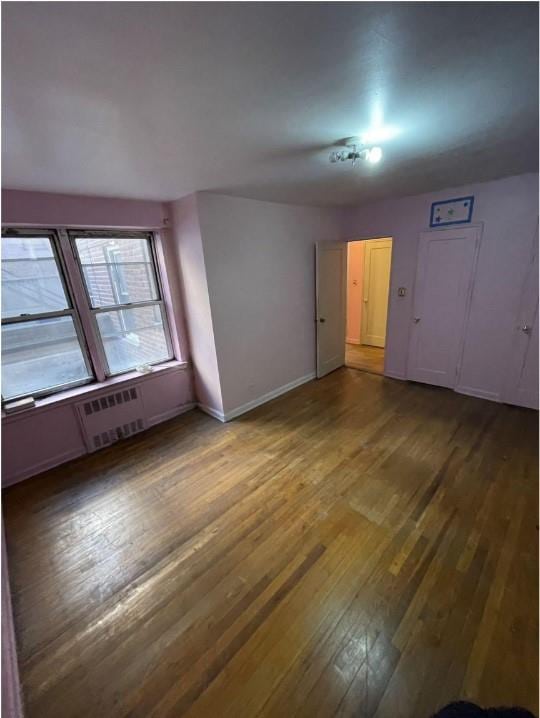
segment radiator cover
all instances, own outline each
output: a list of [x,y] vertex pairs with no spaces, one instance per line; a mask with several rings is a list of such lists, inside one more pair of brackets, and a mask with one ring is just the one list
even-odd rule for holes
[[87,451],[92,452],[126,438],[147,428],[140,392],[136,386],[128,389],[121,389],[80,402],[76,406]]

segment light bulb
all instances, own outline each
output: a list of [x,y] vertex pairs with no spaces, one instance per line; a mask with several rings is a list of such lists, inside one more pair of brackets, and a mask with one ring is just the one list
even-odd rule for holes
[[372,147],[368,152],[368,156],[367,158],[370,163],[377,163],[381,160],[382,156],[382,149],[379,147]]

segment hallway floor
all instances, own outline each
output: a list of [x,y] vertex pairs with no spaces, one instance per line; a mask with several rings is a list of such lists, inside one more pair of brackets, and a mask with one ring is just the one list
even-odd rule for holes
[[377,374],[384,374],[384,349],[377,347],[365,345],[350,344],[346,344],[345,361],[345,366]]

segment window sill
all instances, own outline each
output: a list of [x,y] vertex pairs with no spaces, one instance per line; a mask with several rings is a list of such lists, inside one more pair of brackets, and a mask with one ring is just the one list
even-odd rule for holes
[[122,387],[127,384],[134,385],[147,381],[157,374],[161,374],[181,370],[186,370],[189,366],[188,362],[176,360],[172,360],[152,367],[152,372],[142,373],[135,370],[127,373],[109,378],[102,382],[95,382],[83,385],[36,400],[35,405],[12,414],[6,414],[2,410],[2,421],[10,422],[47,409],[53,406],[74,403],[87,396],[92,396],[115,388]]

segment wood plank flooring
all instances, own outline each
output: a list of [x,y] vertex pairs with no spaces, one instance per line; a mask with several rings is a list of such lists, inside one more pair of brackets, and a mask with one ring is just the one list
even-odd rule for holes
[[345,357],[345,364],[349,367],[382,375],[384,372],[384,349],[379,347],[353,344],[346,344]]
[[331,717],[422,718],[454,698],[465,697],[486,705],[515,704],[538,710],[538,538],[537,413],[343,368],[224,425],[196,410],[115,446],[28,480],[4,492],[4,507],[24,694],[28,718],[181,718]]

